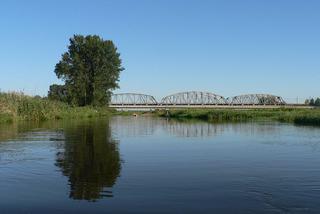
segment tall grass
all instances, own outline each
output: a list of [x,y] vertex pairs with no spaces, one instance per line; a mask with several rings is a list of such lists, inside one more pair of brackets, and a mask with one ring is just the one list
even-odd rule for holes
[[110,112],[105,108],[81,107],[72,107],[64,103],[56,101],[52,101],[47,99],[28,96],[21,93],[16,92],[4,93],[0,92],[0,122],[8,122],[20,120],[28,120],[41,121],[53,119],[72,118],[86,117],[90,117],[106,115]]
[[214,122],[226,122],[230,121],[237,122],[235,121],[269,120],[273,120],[282,122],[286,122],[304,125],[320,125],[320,109],[295,109],[281,108],[279,109],[250,109],[246,110],[242,109],[241,110],[231,109],[210,109],[212,110],[204,109],[184,109],[180,110],[160,111],[157,114],[160,116],[168,116],[173,118],[182,119],[199,119]]

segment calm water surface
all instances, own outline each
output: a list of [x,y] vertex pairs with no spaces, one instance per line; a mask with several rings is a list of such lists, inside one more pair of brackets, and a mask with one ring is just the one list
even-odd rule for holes
[[113,117],[108,119],[56,122],[37,124],[0,125],[0,213],[167,213],[320,213],[320,128],[301,127],[285,124],[269,122],[228,124],[211,124],[203,122],[181,122],[149,117]]

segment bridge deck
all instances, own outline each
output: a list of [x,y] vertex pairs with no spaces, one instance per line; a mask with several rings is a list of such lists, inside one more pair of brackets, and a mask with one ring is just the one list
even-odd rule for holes
[[286,108],[297,108],[308,109],[313,108],[313,107],[302,105],[109,105],[110,108],[114,108],[118,110],[123,110],[128,109],[126,110],[132,109],[143,110],[164,109],[181,109],[185,108],[202,109],[265,109]]

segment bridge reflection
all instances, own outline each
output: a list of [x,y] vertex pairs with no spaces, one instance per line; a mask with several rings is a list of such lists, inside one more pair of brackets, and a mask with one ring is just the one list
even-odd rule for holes
[[200,121],[185,122],[174,120],[161,119],[157,118],[147,117],[127,117],[120,116],[112,118],[111,122],[111,126],[112,132],[116,137],[129,137],[153,135],[158,131],[175,136],[184,137],[207,137],[216,135],[223,132],[224,126],[215,124],[212,124]]
[[190,122],[186,122],[174,120],[169,120],[164,123],[163,123],[162,127],[168,134],[179,137],[206,137],[215,136],[220,134],[224,132],[225,127],[223,125],[207,123],[205,122],[196,121]]
[[273,134],[278,131],[277,127],[272,124],[264,123],[266,124],[260,123],[258,127],[250,123],[210,123],[198,120],[186,121],[177,120],[173,119],[155,118],[147,116],[136,117],[126,116],[116,116],[111,119],[110,124],[113,136],[116,138],[127,137],[137,137],[153,135],[159,132],[159,134],[168,134],[172,136],[181,137],[212,137],[220,135],[226,132],[238,133],[242,135],[266,135]]
[[148,117],[143,117],[121,116],[116,116],[111,118],[110,124],[113,136],[117,138],[118,137],[129,137],[142,136],[153,135],[158,127],[161,127],[162,121],[163,120],[157,120],[151,119]]

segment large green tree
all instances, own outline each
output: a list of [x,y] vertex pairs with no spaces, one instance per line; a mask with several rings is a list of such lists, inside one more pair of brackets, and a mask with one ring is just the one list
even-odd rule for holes
[[117,51],[117,48],[111,40],[104,40],[96,35],[91,35],[85,36],[79,35],[75,35],[70,40],[70,44],[68,47],[68,51],[63,54],[61,60],[56,64],[55,71],[58,78],[64,80],[67,92],[68,102],[72,104],[80,106],[91,105],[99,106],[107,104],[110,99],[112,90],[118,88],[119,76],[122,69],[120,55]]

